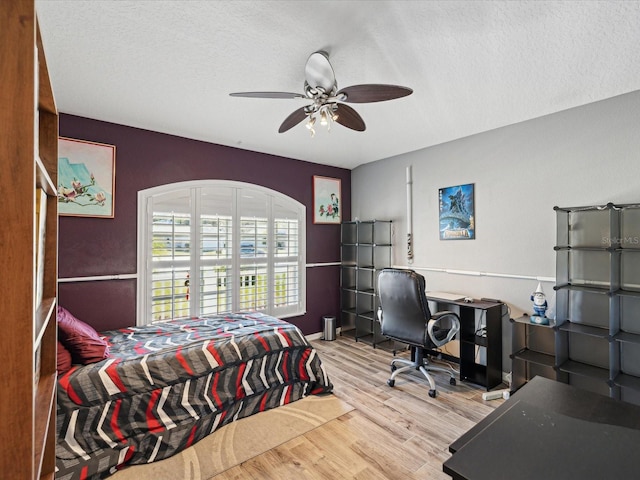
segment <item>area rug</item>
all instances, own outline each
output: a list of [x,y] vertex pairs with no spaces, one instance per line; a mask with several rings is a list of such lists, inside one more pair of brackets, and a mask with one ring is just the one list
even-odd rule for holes
[[228,424],[196,444],[173,457],[146,465],[131,466],[109,477],[109,480],[171,479],[198,480],[206,480],[218,474],[314,429],[352,410],[352,406],[332,395],[315,396],[314,395],[281,407],[254,415]]

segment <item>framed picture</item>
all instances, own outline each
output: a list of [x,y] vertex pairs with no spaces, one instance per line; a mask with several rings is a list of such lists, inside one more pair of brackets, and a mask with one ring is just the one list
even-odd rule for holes
[[58,145],[58,214],[64,216],[70,216],[114,218],[115,169],[115,146],[111,145],[60,137]]
[[341,219],[340,203],[341,197],[341,180],[322,176],[313,176],[313,205],[314,211],[313,224],[341,224]]
[[439,189],[439,235],[441,240],[467,240],[475,238],[475,215],[474,192],[474,184],[466,184],[449,187]]

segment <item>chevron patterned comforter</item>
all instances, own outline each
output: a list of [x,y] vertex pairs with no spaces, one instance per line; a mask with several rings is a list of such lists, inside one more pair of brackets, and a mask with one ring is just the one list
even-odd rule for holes
[[250,313],[170,322],[103,332],[110,345],[111,357],[101,362],[74,368],[59,378],[57,397],[57,480],[103,479],[126,465],[147,463],[166,458],[188,447],[229,422],[315,394],[331,391],[332,387],[316,352],[294,325],[260,313]]

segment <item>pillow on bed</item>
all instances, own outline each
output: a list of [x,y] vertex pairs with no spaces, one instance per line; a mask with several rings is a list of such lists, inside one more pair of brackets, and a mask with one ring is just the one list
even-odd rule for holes
[[59,340],[57,343],[57,369],[58,375],[62,375],[71,369],[72,363],[72,358],[70,353]]
[[108,344],[98,334],[94,328],[78,319],[62,307],[58,306],[57,313],[58,328],[60,340],[63,344],[70,352],[72,357],[73,363],[79,363],[86,364],[98,362],[108,357]]

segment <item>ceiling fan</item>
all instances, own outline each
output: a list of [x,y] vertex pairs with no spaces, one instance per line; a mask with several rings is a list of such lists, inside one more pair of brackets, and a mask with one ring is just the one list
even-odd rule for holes
[[390,100],[410,95],[414,91],[406,87],[382,84],[364,84],[351,86],[338,90],[334,72],[329,60],[328,55],[325,51],[318,51],[311,54],[306,62],[305,73],[304,94],[284,92],[243,92],[231,93],[230,96],[257,98],[287,99],[298,98],[313,102],[296,110],[287,117],[279,127],[279,133],[283,133],[307,119],[306,125],[313,137],[315,133],[314,128],[316,121],[330,129],[331,123],[335,122],[356,131],[364,131],[366,127],[364,120],[353,108],[342,102],[353,103],[369,103]]

